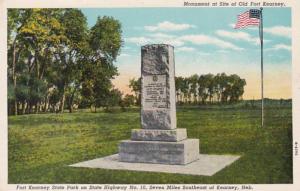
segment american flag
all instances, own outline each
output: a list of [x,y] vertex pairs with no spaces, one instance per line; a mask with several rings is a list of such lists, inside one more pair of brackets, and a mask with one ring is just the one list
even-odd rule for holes
[[249,26],[259,26],[260,22],[260,10],[256,9],[251,9],[247,11],[239,15],[238,14],[238,19],[236,24],[234,28],[236,29],[243,28]]

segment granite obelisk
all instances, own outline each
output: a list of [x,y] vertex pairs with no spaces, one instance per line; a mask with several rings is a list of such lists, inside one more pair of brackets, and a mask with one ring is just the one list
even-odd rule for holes
[[119,148],[119,161],[128,162],[158,163],[161,164],[187,164],[198,159],[199,155],[199,139],[187,139],[187,134],[186,129],[176,129],[176,111],[175,88],[175,73],[174,50],[173,46],[162,44],[145,45],[141,49],[141,53],[142,57],[141,62],[141,80],[142,84],[141,101],[141,129],[133,129],[131,133],[131,140],[125,140],[120,143]]

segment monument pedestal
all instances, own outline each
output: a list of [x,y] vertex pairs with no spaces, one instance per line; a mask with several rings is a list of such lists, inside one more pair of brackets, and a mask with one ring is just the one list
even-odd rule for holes
[[181,141],[175,142],[151,141],[137,141],[125,140],[120,143],[119,148],[119,161],[126,162],[151,163],[168,164],[176,165],[177,164],[183,164],[181,165],[187,164],[199,159],[199,139],[186,139]]
[[174,142],[183,140],[187,138],[187,133],[186,129],[176,129],[170,130],[148,129],[132,129],[131,136],[131,140],[138,141],[157,141]]

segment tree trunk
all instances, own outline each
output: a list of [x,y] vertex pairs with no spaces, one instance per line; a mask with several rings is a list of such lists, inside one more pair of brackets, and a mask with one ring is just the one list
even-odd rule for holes
[[45,99],[44,108],[44,112],[47,112],[49,107],[49,94],[48,92]]
[[65,97],[65,91],[62,96],[62,98],[60,108],[60,112],[63,113],[64,111]]
[[27,113],[30,114],[32,110],[32,103],[29,103],[28,107],[27,108]]
[[16,40],[14,40],[13,47],[13,57],[12,70],[13,86],[15,96],[14,103],[14,111],[13,111],[14,113],[12,114],[17,115],[17,111],[18,109],[17,104],[16,89],[16,70],[15,72],[16,66]]
[[61,99],[60,112],[63,113],[64,111],[65,97],[65,86],[64,84],[62,98]]
[[38,101],[35,106],[35,114],[38,114],[39,112],[40,107],[40,103]]
[[22,115],[24,115],[26,111],[27,106],[27,102],[25,100],[22,104]]
[[[39,78],[40,73],[39,69],[40,71],[39,60],[39,53],[37,47],[35,50],[35,60],[36,72],[36,76],[38,80]],[[35,113],[38,114],[40,105],[40,101],[37,101],[36,105],[35,103]],[[37,87],[37,93],[39,93],[39,87]]]
[[74,88],[74,89],[71,96],[69,100],[69,112],[72,113],[73,111],[73,106],[74,98],[76,90],[76,88]]
[[73,106],[71,104],[69,107],[69,113],[73,113]]

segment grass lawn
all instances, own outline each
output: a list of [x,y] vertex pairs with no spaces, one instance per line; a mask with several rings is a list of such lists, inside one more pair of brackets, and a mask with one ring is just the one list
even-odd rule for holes
[[58,114],[48,114],[13,116],[9,117],[8,135],[9,139],[8,148],[8,175],[9,183],[88,183],[175,183],[264,183],[292,183],[293,179],[292,172],[292,113],[291,108],[266,109],[266,126],[263,130],[259,127],[260,121],[260,109],[239,109],[221,108],[207,109],[187,108],[177,110],[177,123],[179,128],[187,128],[189,138],[200,138],[200,152],[207,154],[226,154],[243,155],[239,160],[211,177],[174,174],[125,171],[68,167],[67,165],[113,154],[118,152],[118,141],[130,138],[130,128],[140,128],[139,111],[134,111],[111,113],[91,113],[85,112]]

